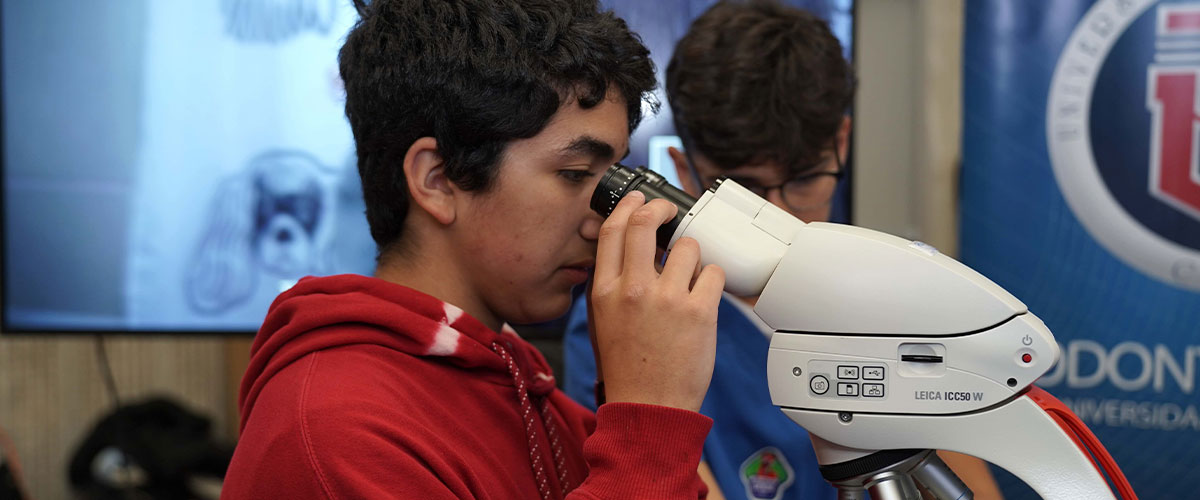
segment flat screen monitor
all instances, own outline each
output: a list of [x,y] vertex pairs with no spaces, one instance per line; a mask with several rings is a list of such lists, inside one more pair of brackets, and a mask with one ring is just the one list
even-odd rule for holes
[[[4,0],[0,5],[2,21],[3,95],[3,332],[254,332],[274,297],[305,275],[373,272],[375,251],[365,220],[352,138],[344,111],[336,54],[357,16],[349,0],[240,0],[80,2]],[[661,78],[675,42],[711,1],[606,0],[602,3],[627,19],[651,49]],[[633,136],[631,162],[659,167],[674,134],[662,91],[662,112],[645,120]],[[852,0],[792,1],[828,19],[850,55]]]

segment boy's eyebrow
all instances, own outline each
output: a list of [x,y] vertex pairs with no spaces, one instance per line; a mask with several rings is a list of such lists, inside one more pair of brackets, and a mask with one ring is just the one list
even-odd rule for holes
[[[584,135],[574,139],[574,140],[560,151],[563,156],[576,155],[583,155],[599,159],[610,160],[614,158],[615,150],[613,146],[602,140],[591,136]],[[629,155],[629,151],[627,148],[623,157]]]

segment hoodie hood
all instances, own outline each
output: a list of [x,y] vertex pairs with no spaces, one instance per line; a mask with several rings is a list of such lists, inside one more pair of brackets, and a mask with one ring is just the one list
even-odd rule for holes
[[245,425],[258,394],[274,374],[298,359],[316,351],[357,344],[371,344],[467,369],[498,384],[517,385],[506,361],[497,351],[497,345],[509,353],[531,395],[542,396],[554,391],[555,382],[548,364],[539,352],[505,325],[500,333],[491,330],[459,308],[416,290],[376,278],[357,275],[338,275],[326,277],[306,277],[275,299],[253,343],[249,365],[241,383],[239,401],[241,426]]

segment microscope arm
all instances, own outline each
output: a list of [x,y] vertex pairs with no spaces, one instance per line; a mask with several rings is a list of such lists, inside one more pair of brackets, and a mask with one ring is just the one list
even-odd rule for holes
[[[882,450],[943,449],[975,456],[1009,470],[1047,499],[1112,499],[1114,494],[1087,454],[1055,419],[1030,398],[1034,381],[1050,369],[1061,354],[1052,334],[1019,300],[985,277],[927,245],[862,228],[826,223],[805,224],[728,180],[701,197],[682,219],[671,243],[685,235],[700,241],[702,261],[720,264],[728,274],[727,290],[739,295],[759,295],[754,311],[775,331],[768,357],[768,382],[774,404],[811,433],[823,473],[840,463],[843,479]],[[953,477],[940,461],[923,453],[899,464],[915,477],[940,467]],[[876,498],[912,498],[913,485],[871,492]],[[969,498],[969,492],[954,477],[947,498]],[[862,490],[885,480],[862,474]],[[855,486],[842,489],[843,498],[859,498]],[[842,488],[835,474],[824,476]]]
[[786,408],[781,409],[792,419],[803,424],[812,435],[820,437],[832,446],[815,446],[820,464],[846,457],[849,450],[865,453],[890,449],[942,449],[971,455],[1004,468],[1032,487],[1044,499],[1114,499],[1107,484],[1095,467],[1058,424],[1029,397],[1022,395],[991,410],[968,414],[944,416],[855,414],[850,425],[840,421],[838,413]]

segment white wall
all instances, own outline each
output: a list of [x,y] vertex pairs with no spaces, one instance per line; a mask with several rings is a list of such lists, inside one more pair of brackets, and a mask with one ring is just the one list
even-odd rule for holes
[[949,255],[957,255],[957,184],[961,147],[961,89],[963,2],[959,0],[860,0],[857,6],[855,45],[859,87],[855,108],[854,147],[855,167],[853,215],[855,224],[930,243]]

